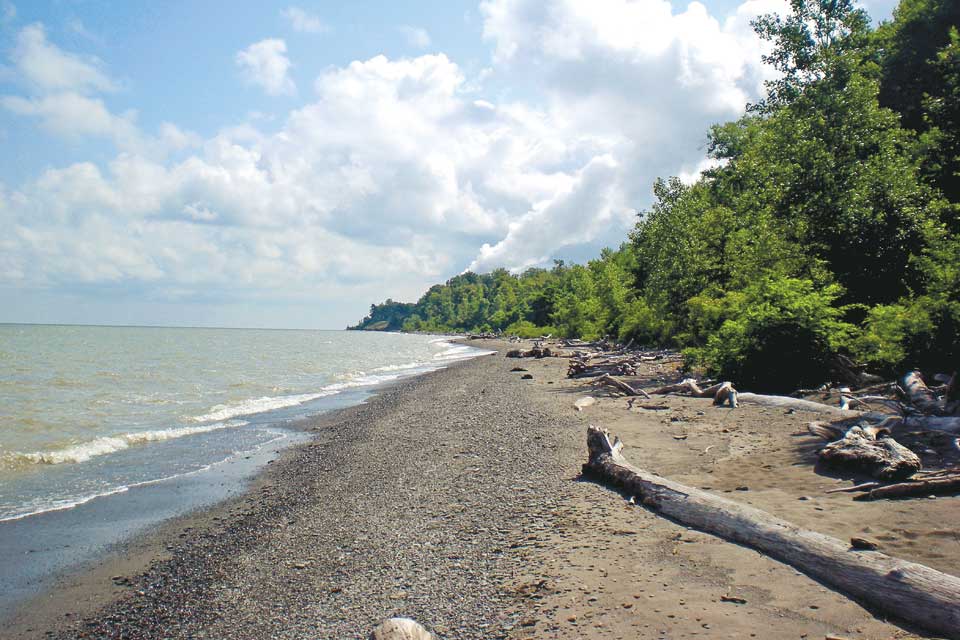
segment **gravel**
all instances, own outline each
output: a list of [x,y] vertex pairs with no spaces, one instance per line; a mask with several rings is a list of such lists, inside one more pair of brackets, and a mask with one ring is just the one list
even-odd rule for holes
[[273,463],[244,498],[225,504],[206,524],[181,531],[164,542],[173,559],[157,561],[142,575],[117,577],[125,593],[101,611],[80,621],[57,637],[166,638],[365,638],[382,619],[399,615],[413,617],[443,638],[503,638],[524,621],[526,610],[513,587],[536,571],[524,555],[553,524],[569,478],[563,478],[581,438],[580,424],[543,402],[530,402],[525,386],[500,354],[471,360],[391,387],[363,405],[316,419],[314,439]]

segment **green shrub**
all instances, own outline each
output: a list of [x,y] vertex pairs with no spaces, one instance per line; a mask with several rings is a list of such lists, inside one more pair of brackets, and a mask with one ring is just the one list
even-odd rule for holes
[[843,291],[837,284],[819,288],[810,280],[782,277],[761,279],[742,292],[728,293],[716,307],[726,316],[718,330],[710,335],[704,346],[685,350],[688,361],[705,366],[708,372],[732,381],[744,390],[769,391],[787,391],[801,387],[816,386],[826,381],[831,358],[851,341],[856,332],[853,326],[841,320],[843,309],[833,305]]
[[922,296],[915,299],[906,299],[891,305],[882,305],[872,308],[867,316],[864,333],[855,343],[857,355],[878,372],[893,376],[899,375],[908,370],[922,367],[933,372],[953,372],[960,364],[960,345],[957,337],[960,333],[960,301],[949,299],[945,297]]
[[528,321],[522,320],[513,323],[504,330],[505,334],[518,336],[522,338],[537,338],[547,335],[558,336],[559,332],[556,327],[548,326],[538,326]]
[[643,299],[630,301],[626,306],[620,321],[620,328],[618,337],[621,342],[626,342],[632,339],[636,345],[653,346],[663,346],[668,343],[673,329],[672,324],[666,319],[667,315],[659,311]]

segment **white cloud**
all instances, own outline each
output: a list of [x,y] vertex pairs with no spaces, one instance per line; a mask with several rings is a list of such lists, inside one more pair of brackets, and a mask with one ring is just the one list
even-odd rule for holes
[[329,31],[330,29],[318,16],[311,14],[300,8],[295,6],[289,6],[281,12],[282,16],[288,21],[294,30],[300,32],[317,34]]
[[[0,190],[0,281],[46,286],[77,281],[138,284],[177,299],[208,291],[267,299],[342,295],[363,307],[370,297],[408,297],[462,269],[523,268],[590,245],[622,242],[636,209],[648,205],[654,178],[678,173],[690,180],[702,167],[708,125],[738,116],[761,85],[760,44],[749,29],[749,18],[780,4],[771,0],[750,0],[725,22],[716,21],[696,2],[675,13],[666,1],[491,0],[482,4],[485,36],[495,52],[493,65],[482,73],[500,86],[524,86],[524,99],[504,99],[484,93],[477,79],[443,54],[396,59],[379,56],[326,70],[314,81],[314,98],[266,126],[259,115],[203,139],[166,122],[154,137],[137,130],[134,114],[114,115],[92,91],[98,84],[89,80],[71,88],[53,86],[38,95],[3,97],[1,105],[61,135],[97,135],[112,138],[123,152],[101,165],[83,162],[47,171],[15,189]],[[236,55],[247,78],[275,94],[295,91],[283,40],[263,40]],[[154,149],[178,151],[172,160]]]
[[78,138],[86,136],[98,136],[110,138],[121,148],[130,150],[138,147],[143,143],[140,134],[135,124],[135,113],[130,113],[120,116],[113,115],[99,98],[92,98],[73,92],[62,92],[41,97],[28,99],[17,96],[8,96],[0,97],[0,104],[8,110],[19,115],[38,117],[44,129],[52,133],[70,138]]
[[286,54],[287,48],[283,39],[266,39],[255,43],[236,54],[235,60],[240,69],[245,80],[262,88],[270,95],[287,95],[296,93],[296,87],[289,75],[289,71],[292,65]]
[[[567,141],[567,148],[577,150],[582,173],[598,157],[612,158],[618,169],[604,169],[608,182],[603,185],[604,194],[580,194],[579,227],[571,236],[569,210],[563,203],[574,191],[559,191],[530,209],[500,242],[483,248],[472,264],[473,268],[520,267],[544,260],[544,241],[532,242],[535,236],[550,238],[556,248],[597,240],[613,244],[621,241],[632,222],[632,211],[649,203],[651,186],[656,177],[693,171],[704,158],[707,128],[712,124],[738,117],[746,103],[760,95],[763,80],[769,76],[760,59],[762,46],[748,24],[755,15],[785,8],[782,0],[749,0],[722,24],[695,1],[678,13],[667,0],[552,0],[487,0],[481,4],[485,37],[493,44],[496,72],[504,83],[534,85],[543,99],[546,120],[557,126],[550,136]],[[582,176],[583,190],[593,183]]]
[[431,39],[429,34],[424,28],[405,25],[399,28],[404,37],[409,45],[418,49],[427,49],[431,44]]
[[182,130],[171,123],[162,123],[157,136],[146,135],[137,125],[137,112],[130,110],[118,115],[111,111],[97,92],[114,90],[118,86],[101,68],[101,64],[96,59],[84,59],[74,54],[66,52],[47,40],[43,25],[35,24],[23,28],[17,36],[17,43],[11,55],[14,65],[13,80],[28,87],[27,95],[0,95],[0,107],[19,116],[36,118],[41,128],[52,134],[74,141],[88,137],[108,138],[122,152],[159,157],[197,145],[200,141],[196,134]]
[[469,269],[482,272],[506,265],[515,270],[544,263],[560,248],[589,242],[601,235],[601,230],[612,223],[627,210],[626,203],[620,201],[617,180],[618,165],[612,157],[605,155],[591,159],[576,175],[572,183],[547,202],[538,204],[530,211],[510,224],[506,236],[494,245],[484,244]]
[[24,80],[34,88],[43,91],[73,91],[80,92],[116,90],[117,84],[102,71],[102,63],[94,57],[85,57],[65,52],[47,40],[44,28],[39,24],[32,24],[19,31],[13,51],[12,59],[16,69]]

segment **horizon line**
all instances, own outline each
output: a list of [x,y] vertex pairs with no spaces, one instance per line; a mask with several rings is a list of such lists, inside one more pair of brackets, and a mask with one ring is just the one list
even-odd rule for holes
[[87,323],[53,322],[30,322],[0,321],[0,326],[40,326],[63,327],[90,327],[113,328],[146,328],[179,329],[211,329],[236,330],[295,331],[344,331],[348,329],[310,328],[272,327],[220,326],[183,325],[123,324]]

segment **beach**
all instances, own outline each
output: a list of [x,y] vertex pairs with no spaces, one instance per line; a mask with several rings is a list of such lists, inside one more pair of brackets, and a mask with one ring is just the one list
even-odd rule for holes
[[[804,433],[807,416],[747,405],[732,411],[705,400],[670,396],[656,399],[657,408],[631,408],[625,398],[608,396],[565,377],[566,359],[505,359],[505,343],[476,341],[499,353],[451,364],[445,369],[394,383],[360,405],[309,419],[309,441],[280,452],[240,495],[177,518],[117,548],[98,561],[64,576],[55,587],[30,601],[6,623],[0,636],[14,638],[363,638],[384,617],[411,616],[442,638],[899,638],[928,637],[880,619],[853,602],[786,565],[753,551],[668,521],[600,485],[580,479],[587,424],[599,424],[624,438],[626,457],[660,474],[746,502],[803,526],[844,539],[858,534],[878,541],[885,552],[956,575],[960,570],[953,524],[960,520],[960,498],[863,503],[823,491],[844,485],[845,479],[814,472],[815,441]],[[641,374],[651,380],[674,373],[653,365]],[[590,393],[598,403],[575,412],[573,402]]]

